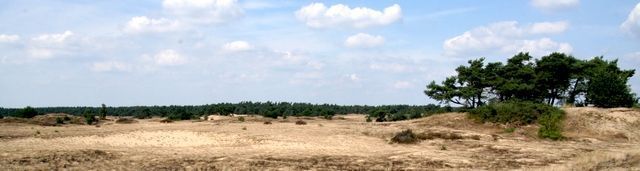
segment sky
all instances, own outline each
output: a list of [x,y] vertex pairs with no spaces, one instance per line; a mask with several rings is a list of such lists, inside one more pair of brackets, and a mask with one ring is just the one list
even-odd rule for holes
[[[347,1],[235,0],[130,0],[108,1],[82,0],[2,0],[0,4],[0,101],[0,107],[49,106],[97,106],[104,103],[110,106],[155,105],[194,105],[227,102],[254,101],[276,101],[362,105],[409,104],[423,105],[437,102],[424,95],[425,85],[434,80],[438,82],[455,73],[454,69],[468,60],[483,57],[490,61],[504,61],[518,52],[528,52],[536,58],[555,52],[568,53],[581,60],[603,55],[608,60],[618,59],[622,69],[640,69],[640,2],[630,0],[609,1],[595,0],[521,0],[517,1],[489,0],[482,1],[460,0],[443,1],[435,0],[414,1],[362,0]],[[633,92],[640,94],[640,77],[638,72],[629,82]]]

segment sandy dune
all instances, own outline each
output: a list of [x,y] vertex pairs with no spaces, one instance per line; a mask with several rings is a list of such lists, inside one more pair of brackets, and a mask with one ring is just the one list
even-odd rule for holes
[[[49,170],[55,168],[63,168],[73,170],[196,170],[200,169],[221,170],[437,170],[607,170],[615,169],[628,170],[640,170],[640,112],[626,109],[568,108],[568,118],[565,123],[567,140],[557,142],[537,139],[535,126],[522,127],[511,133],[507,133],[502,125],[475,123],[460,113],[449,113],[413,120],[388,123],[365,123],[363,115],[345,115],[333,120],[326,120],[318,118],[297,118],[291,117],[287,120],[269,120],[274,124],[266,125],[262,123],[270,119],[249,116],[246,122],[240,122],[233,118],[215,121],[160,123],[153,119],[145,120],[131,124],[103,123],[100,127],[84,125],[40,126],[23,123],[0,123],[0,170]],[[437,138],[410,145],[390,144],[389,140],[395,133],[405,129],[411,129],[419,133],[445,133],[459,135],[456,139]],[[295,120],[305,120],[308,125],[295,125]]]

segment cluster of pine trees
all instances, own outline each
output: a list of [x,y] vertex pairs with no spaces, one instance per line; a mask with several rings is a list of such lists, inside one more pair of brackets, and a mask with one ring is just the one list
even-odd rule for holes
[[474,108],[485,105],[489,102],[496,102],[513,100],[528,101],[553,105],[573,104],[577,106],[592,105],[599,107],[632,107],[638,100],[627,85],[628,79],[634,75],[635,70],[622,70],[617,65],[617,60],[608,61],[599,56],[588,60],[580,60],[562,53],[553,53],[535,60],[527,53],[520,53],[508,59],[506,63],[497,62],[485,63],[484,58],[477,59],[468,61],[468,66],[460,66],[456,69],[457,75],[447,77],[440,85],[433,81],[428,85],[424,93],[443,104],[457,104],[469,108]]

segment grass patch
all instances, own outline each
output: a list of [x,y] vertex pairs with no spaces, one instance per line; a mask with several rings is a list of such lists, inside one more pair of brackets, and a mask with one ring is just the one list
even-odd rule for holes
[[510,128],[505,128],[504,131],[506,133],[511,133],[515,132],[516,128],[514,127],[508,127]]

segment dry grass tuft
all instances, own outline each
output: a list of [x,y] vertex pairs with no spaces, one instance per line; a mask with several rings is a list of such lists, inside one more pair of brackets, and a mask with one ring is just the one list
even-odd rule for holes
[[294,123],[297,125],[305,125],[308,123],[302,120],[299,120]]
[[396,133],[391,139],[390,141],[393,143],[408,144],[416,143],[420,141],[420,140],[417,135],[413,133],[411,129],[406,129],[406,130]]
[[[465,138],[461,135],[456,133],[452,133],[434,132],[430,132],[426,133],[421,133],[417,135],[419,139],[423,139],[424,140],[429,139],[427,140],[437,139],[454,140],[463,139]],[[479,140],[481,138],[477,135],[473,136],[470,138],[473,139]]]
[[128,124],[137,123],[138,121],[132,118],[118,118],[115,122],[115,123],[122,124]]
[[271,125],[273,123],[269,121],[265,121],[264,124],[267,125]]
[[158,122],[165,123],[173,123],[173,120],[166,118],[161,120]]

